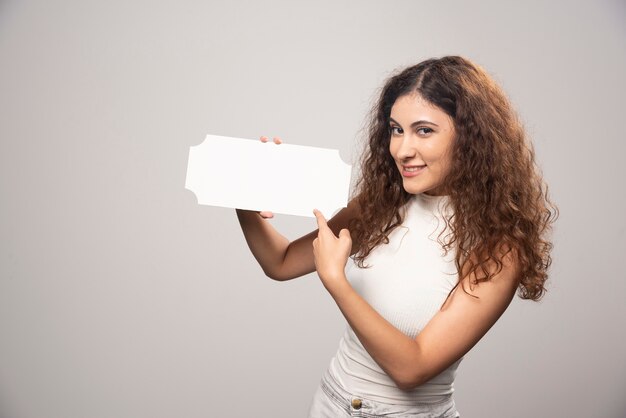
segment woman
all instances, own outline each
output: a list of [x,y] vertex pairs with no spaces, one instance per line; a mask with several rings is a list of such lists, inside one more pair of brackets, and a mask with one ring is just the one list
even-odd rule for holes
[[310,417],[370,416],[416,416],[459,417],[452,398],[454,376],[461,359],[485,334],[508,307],[516,291],[525,299],[538,300],[544,294],[552,244],[546,239],[557,210],[548,200],[547,189],[535,164],[534,155],[523,128],[504,93],[482,68],[459,56],[430,59],[404,70],[387,81],[373,110],[369,131],[369,143],[363,157],[361,175],[353,199],[328,222],[315,210],[319,229],[290,243],[265,221],[272,213],[236,210],[248,246],[268,277],[283,281],[315,271],[349,323],[348,327],[314,397]]

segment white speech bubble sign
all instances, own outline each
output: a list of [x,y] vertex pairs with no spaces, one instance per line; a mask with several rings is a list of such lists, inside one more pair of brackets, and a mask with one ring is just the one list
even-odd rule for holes
[[347,206],[350,184],[351,166],[342,161],[338,150],[288,144],[263,143],[259,140],[253,140],[212,135],[207,135],[203,143],[190,147],[185,187],[194,193],[199,204],[223,207],[270,211],[277,213],[313,217],[312,209],[317,208],[328,218],[341,208]]

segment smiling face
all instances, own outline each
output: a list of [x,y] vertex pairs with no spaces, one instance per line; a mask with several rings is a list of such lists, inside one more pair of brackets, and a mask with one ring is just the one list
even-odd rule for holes
[[390,121],[391,138],[390,143],[390,152],[395,161],[403,180],[403,187],[408,193],[415,194],[424,193],[432,195],[445,195],[442,184],[451,164],[451,150],[455,134],[453,122],[449,115],[417,94],[410,94],[398,97],[391,110]]

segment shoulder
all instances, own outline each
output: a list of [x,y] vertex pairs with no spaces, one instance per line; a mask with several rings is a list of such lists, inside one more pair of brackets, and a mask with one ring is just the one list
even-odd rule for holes
[[462,264],[457,287],[453,290],[454,294],[459,290],[467,296],[478,299],[487,299],[491,302],[483,302],[497,305],[503,311],[510,303],[520,282],[520,264],[518,251],[507,245],[499,245],[492,257],[473,254],[466,258]]

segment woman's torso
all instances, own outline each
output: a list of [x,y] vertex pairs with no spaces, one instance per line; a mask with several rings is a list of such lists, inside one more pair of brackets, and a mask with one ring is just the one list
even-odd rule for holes
[[[413,197],[405,207],[404,223],[389,234],[389,243],[380,245],[373,250],[365,261],[368,268],[360,268],[350,259],[345,273],[356,291],[379,313],[394,326],[413,339],[437,312],[458,280],[453,251],[445,255],[438,240],[439,233],[444,229],[445,223],[443,218],[447,196],[430,196],[421,194]],[[329,368],[330,375],[339,384],[350,392],[376,401],[401,404],[430,403],[439,401],[453,393],[453,382],[460,359],[443,372],[426,383],[410,391],[401,391],[371,357],[357,338],[352,329],[348,326]]]

